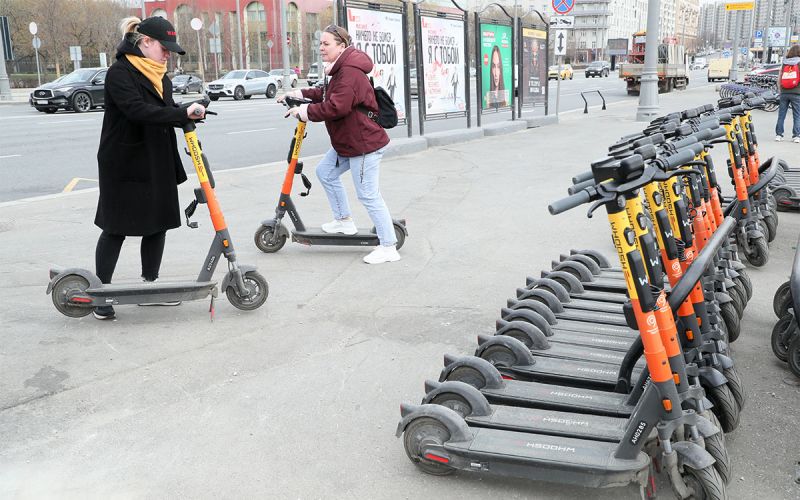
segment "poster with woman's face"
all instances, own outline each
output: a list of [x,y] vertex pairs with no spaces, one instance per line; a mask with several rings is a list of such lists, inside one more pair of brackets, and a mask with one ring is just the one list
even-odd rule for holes
[[544,103],[546,98],[547,78],[547,69],[546,58],[547,52],[546,31],[524,28],[522,29],[523,57],[521,68],[522,75],[521,82],[521,93],[524,103]]
[[510,105],[510,94],[512,86],[512,53],[511,42],[512,30],[511,26],[507,26],[488,24],[480,24],[481,38],[481,68],[483,108],[502,107]]
[[406,116],[405,103],[404,72],[405,63],[402,42],[402,18],[401,14],[354,8],[349,7],[347,11],[348,17],[348,30],[352,38],[355,47],[367,53],[373,61],[374,67],[370,74],[376,87],[380,86],[388,93],[393,100],[398,113],[398,118],[402,120]]
[[427,115],[461,112],[466,111],[464,72],[464,21],[449,19],[421,16],[422,60],[423,64],[425,111]]

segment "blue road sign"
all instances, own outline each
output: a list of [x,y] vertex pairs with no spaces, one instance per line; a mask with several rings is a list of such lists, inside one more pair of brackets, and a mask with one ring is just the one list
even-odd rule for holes
[[754,38],[757,39],[763,39],[763,31],[761,30],[756,30],[754,33]]
[[552,0],[551,3],[554,10],[557,14],[566,14],[572,10],[575,4],[575,0]]
[[729,51],[723,51],[722,53],[722,57],[725,58],[731,57],[731,52]]

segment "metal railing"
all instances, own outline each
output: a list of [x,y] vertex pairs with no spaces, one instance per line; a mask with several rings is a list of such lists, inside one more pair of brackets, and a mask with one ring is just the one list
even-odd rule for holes
[[585,91],[580,93],[581,97],[584,101],[585,105],[584,110],[584,114],[588,114],[588,102],[584,94],[590,94],[596,92],[600,97],[602,101],[602,110],[606,110],[606,103],[605,99],[600,90],[593,90],[589,91]]

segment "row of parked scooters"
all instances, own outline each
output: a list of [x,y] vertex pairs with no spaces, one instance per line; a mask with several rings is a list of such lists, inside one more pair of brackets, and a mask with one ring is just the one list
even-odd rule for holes
[[[665,472],[672,490],[679,499],[724,499],[732,473],[724,434],[736,430],[746,397],[728,345],[740,336],[740,318],[754,290],[740,257],[758,267],[768,260],[767,240],[778,230],[774,199],[765,187],[777,172],[778,159],[760,162],[749,110],[767,105],[763,97],[739,96],[656,119],[642,133],[624,137],[609,149],[607,158],[591,164],[591,171],[573,178],[568,197],[549,205],[552,215],[590,203],[589,215],[604,207],[619,260],[615,265],[595,250],[571,250],[538,277],[530,277],[500,311],[494,335],[480,335],[474,356],[445,355],[439,381],[426,380],[422,404],[402,404],[397,436],[402,438],[408,458],[424,472],[441,476],[459,470],[594,487],[610,487],[638,483],[644,498],[656,498],[656,473]],[[723,200],[718,179],[722,178],[708,151],[718,144],[728,149],[728,174],[735,188],[735,198]]]

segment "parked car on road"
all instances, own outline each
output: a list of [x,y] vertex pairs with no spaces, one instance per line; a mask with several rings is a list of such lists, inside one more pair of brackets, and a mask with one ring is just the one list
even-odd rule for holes
[[744,76],[745,83],[752,76],[773,76],[777,78],[780,72],[782,65],[781,63],[772,63],[754,67],[751,71]]
[[[574,73],[572,66],[569,64],[562,64],[560,76],[562,80],[567,79],[573,79]],[[548,80],[553,79],[559,78],[559,65],[553,65],[549,67],[548,74]]]
[[306,75],[306,79],[309,86],[314,86],[320,78],[319,63],[311,63],[308,71]]
[[71,110],[77,113],[85,112],[97,107],[102,107],[104,103],[104,85],[107,68],[81,68],[54,81],[43,85],[33,90],[29,97],[29,104],[38,111],[48,113],[54,113],[60,109]]
[[605,61],[593,61],[586,67],[585,72],[585,77],[608,77],[610,73],[610,63]]
[[[269,75],[275,77],[278,83],[278,89],[282,88],[283,83],[283,79],[284,69],[274,69],[269,72]],[[296,88],[298,80],[298,76],[293,70],[289,70],[288,78],[289,78],[291,88]]]
[[184,74],[173,76],[172,80],[173,94],[179,93],[184,94],[191,92],[203,93],[203,83],[201,78],[198,75]]
[[232,70],[219,79],[211,82],[207,86],[207,94],[212,101],[216,101],[221,97],[231,97],[235,100],[250,99],[253,95],[264,94],[269,98],[275,97],[278,88],[278,84],[277,80],[266,72],[261,70]]

